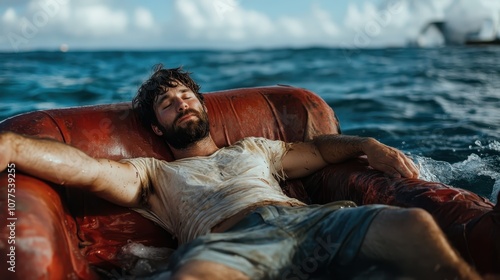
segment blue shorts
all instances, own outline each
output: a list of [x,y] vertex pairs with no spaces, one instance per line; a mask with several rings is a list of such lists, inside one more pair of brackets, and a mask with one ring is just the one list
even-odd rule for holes
[[275,206],[271,205],[258,208],[230,229],[222,233],[212,233],[198,238],[179,247],[169,261],[170,270],[174,272],[184,264],[193,260],[198,260],[216,262],[231,267],[244,273],[251,279],[308,279],[310,275],[323,274],[340,267],[351,264],[358,254],[366,233],[374,217],[382,210],[388,207],[384,205],[373,205],[358,207],[351,201],[343,201],[320,205],[311,205],[299,207]]

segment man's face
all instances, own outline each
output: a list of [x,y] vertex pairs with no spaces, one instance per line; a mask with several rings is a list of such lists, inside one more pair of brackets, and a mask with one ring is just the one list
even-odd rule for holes
[[196,142],[208,136],[209,132],[208,116],[206,112],[206,108],[201,103],[196,96],[194,92],[180,82],[175,88],[165,88],[165,93],[156,97],[154,108],[157,119],[159,123],[159,127],[153,126],[154,132],[162,137],[168,144],[177,149],[183,149]]

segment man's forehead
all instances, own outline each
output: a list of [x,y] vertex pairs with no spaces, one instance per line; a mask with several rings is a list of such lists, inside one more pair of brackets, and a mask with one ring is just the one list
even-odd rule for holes
[[174,82],[172,82],[172,87],[165,86],[161,86],[162,92],[158,94],[155,98],[155,103],[159,103],[165,99],[167,97],[170,90],[170,89],[179,88],[187,88],[187,86],[186,86],[180,82],[176,81]]

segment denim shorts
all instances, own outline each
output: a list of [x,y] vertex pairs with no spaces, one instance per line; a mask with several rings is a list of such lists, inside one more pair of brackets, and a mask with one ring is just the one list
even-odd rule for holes
[[222,233],[212,233],[198,238],[179,247],[169,261],[170,270],[174,272],[188,261],[197,260],[216,262],[243,272],[251,279],[308,279],[314,275],[327,274],[339,267],[350,265],[357,256],[367,231],[375,216],[382,210],[388,207],[384,205],[371,205],[358,207],[351,201],[341,201],[322,205],[311,205],[298,207],[276,206],[271,205],[259,207],[230,229]]

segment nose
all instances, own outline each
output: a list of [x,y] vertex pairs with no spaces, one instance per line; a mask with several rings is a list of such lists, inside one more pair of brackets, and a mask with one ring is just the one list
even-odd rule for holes
[[184,99],[180,98],[179,97],[177,101],[178,105],[178,111],[181,112],[187,110],[189,106],[188,105],[185,101]]

